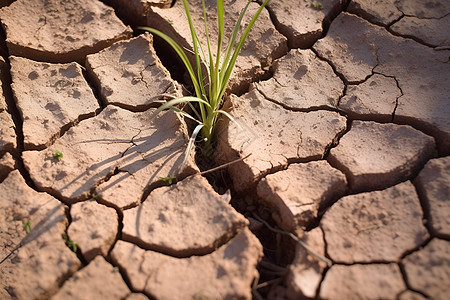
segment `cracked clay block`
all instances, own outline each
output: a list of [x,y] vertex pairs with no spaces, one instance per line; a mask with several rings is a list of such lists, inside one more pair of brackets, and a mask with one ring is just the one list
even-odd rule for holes
[[171,78],[169,73],[161,63],[154,50],[152,35],[145,34],[130,40],[122,41],[118,42],[98,53],[87,56],[86,64],[88,73],[95,83],[100,93],[101,100],[107,105],[112,104],[135,111],[148,109],[151,104],[156,100],[162,100],[162,94],[175,94],[175,96],[180,96],[182,92],[177,92],[175,83]]
[[[304,247],[297,243],[295,250],[295,257],[288,269],[288,273],[286,277],[287,295],[288,299],[311,299],[315,298],[317,290],[322,280],[323,272],[326,267],[326,263],[306,251]],[[322,231],[318,226],[316,228],[308,232],[303,232],[302,235],[301,240],[317,253],[323,256],[325,255],[325,245]]]
[[90,262],[87,266],[77,272],[65,282],[57,294],[52,297],[51,300],[104,299],[124,299],[130,292],[119,271],[110,264],[101,256],[97,256],[94,260]]
[[450,243],[449,241],[433,238],[426,246],[411,254],[405,257],[402,261],[405,271],[408,283],[413,289],[421,292],[429,297],[430,299],[443,300],[447,299],[450,292],[450,288],[448,284],[450,280]]
[[333,168],[325,161],[320,161],[301,164],[290,164],[287,170],[280,171],[274,174],[268,175],[259,182],[257,186],[257,194],[271,207],[275,207],[272,211],[272,216],[277,222],[278,226],[288,231],[292,231],[298,226],[305,227],[309,226],[317,219],[319,208],[323,209],[339,198],[344,195],[347,186],[345,175],[341,172]]
[[[409,39],[394,36],[381,27],[373,25],[356,16],[345,13],[341,13],[333,22],[326,37],[318,41],[314,46],[319,56],[329,61],[335,67],[336,71],[344,76],[348,82],[359,83],[363,81],[374,72],[387,76],[395,78],[403,95],[398,98],[398,105],[395,111],[394,123],[409,124],[435,137],[440,155],[446,155],[450,154],[450,95],[450,76],[448,76],[448,59],[450,51],[438,51]],[[383,91],[384,87],[380,85],[379,90]]]
[[225,105],[230,108],[230,113],[240,125],[241,129],[233,122],[226,120],[218,123],[216,159],[221,163],[234,160],[251,154],[252,155],[243,161],[235,163],[228,167],[236,189],[241,190],[248,188],[268,172],[278,170],[287,166],[288,160],[292,162],[304,159],[318,159],[322,158],[326,150],[333,142],[337,135],[344,131],[346,127],[346,119],[338,114],[330,111],[297,112],[286,109],[266,99],[255,89],[240,97],[231,96]]
[[[229,84],[229,90],[235,93],[244,93],[249,82],[254,81],[262,77],[274,60],[282,56],[288,52],[286,38],[274,27],[267,10],[263,10],[252,28],[238,57]],[[173,7],[169,9],[152,8],[152,12],[148,14],[147,22],[149,26],[158,29],[172,37],[177,42],[188,49],[192,49],[192,38],[182,1],[177,1]],[[225,11],[225,23],[223,52],[240,14],[248,1],[224,1]],[[202,5],[200,0],[189,1],[190,14],[197,34],[205,52],[207,51]],[[212,52],[216,53],[218,38],[216,0],[206,0],[208,27]],[[241,31],[237,34],[238,39],[259,7],[258,3],[251,3],[241,24]],[[189,56],[194,57],[188,52]]]
[[105,5],[100,1],[89,1],[67,0],[62,2],[58,0],[17,0],[9,6],[0,9],[0,20],[7,36],[6,41],[10,55],[21,56],[37,60],[51,62],[67,62],[76,61],[83,64],[87,54],[97,52],[117,41],[131,36],[131,28],[125,26],[116,16],[113,9]]
[[[400,19],[400,22],[406,18],[410,17],[420,19],[426,23],[427,20],[434,19],[439,19],[450,13],[450,3],[446,0],[430,0],[426,1],[418,0],[352,0],[348,7],[348,12],[356,14],[372,23],[379,24],[385,26],[389,25],[395,21]],[[412,34],[420,33],[421,28],[416,28],[420,31],[411,30]],[[398,21],[393,24],[396,25]]]
[[413,174],[420,169],[425,162],[434,155],[434,148],[435,146],[433,138],[409,126],[403,125],[387,124],[383,124],[372,122],[354,121],[350,131],[343,136],[339,141],[339,145],[331,149],[328,160],[332,166],[336,167],[346,173],[350,185],[350,189],[354,192],[366,191],[385,188],[406,180]]
[[[201,256],[192,256],[188,258],[176,258],[152,251],[146,251],[128,242],[118,241],[111,253],[112,260],[121,268],[130,280],[131,288],[137,292],[144,292],[158,299],[251,299],[251,285],[257,273],[256,266],[262,256],[262,247],[259,241],[248,229],[245,229],[226,244],[221,246],[212,253]],[[203,230],[199,226],[198,230]]]
[[143,294],[139,293],[134,293],[130,294],[127,298],[126,296],[125,300],[148,300],[150,299]]
[[351,0],[346,11],[357,15],[369,21],[369,22],[385,26],[400,18],[403,14],[398,8],[394,2],[400,2],[397,0]]
[[[45,193],[39,193],[29,188],[19,171],[15,170],[0,184],[0,210],[2,214],[0,221],[0,259],[5,258],[16,246],[20,246],[9,258],[2,262],[0,276],[0,299],[46,299],[58,290],[59,284],[68,276],[77,270],[81,264],[76,255],[66,245],[61,236],[65,231],[68,222],[64,212],[64,206],[56,199]],[[24,229],[24,224],[29,223],[31,230],[27,235]]]
[[343,82],[334,74],[333,70],[329,64],[321,60],[310,50],[300,50],[296,49],[291,51],[285,56],[274,62],[273,68],[274,74],[272,78],[255,84],[257,89],[267,98],[291,109],[309,109],[329,105],[336,106],[344,88]]
[[425,204],[425,206],[429,212],[429,216],[427,216],[431,231],[435,234],[450,237],[450,156],[445,158],[432,159],[428,162],[416,178],[415,178],[414,183],[422,200]]
[[70,209],[70,213],[72,220],[67,231],[69,238],[76,243],[86,261],[91,261],[95,256],[100,255],[107,256],[109,250],[115,241],[118,229],[118,216],[115,210],[112,208],[101,205],[92,200],[85,201],[73,204]]
[[0,156],[0,182],[2,182],[13,169],[14,171],[15,165],[15,161],[10,153],[6,152],[1,158]]
[[81,67],[77,63],[59,64],[53,64],[33,61],[25,58],[17,57],[10,57],[11,66],[12,88],[17,107],[23,120],[23,129],[25,149],[41,149],[49,145],[52,141],[60,136],[60,132],[82,119],[93,116],[100,106],[90,87],[83,77]]
[[427,298],[421,294],[408,290],[406,290],[399,295],[397,299],[400,300],[426,300]]
[[375,74],[362,83],[357,85],[348,85],[347,88],[346,95],[340,100],[339,105],[349,116],[355,119],[373,120],[381,122],[392,122],[394,111],[396,107],[397,99],[402,95],[401,91],[398,87],[395,79],[378,74]]
[[140,206],[124,211],[122,236],[124,240],[136,243],[144,248],[179,257],[185,257],[193,255],[203,255],[212,251],[225,243],[239,231],[248,224],[247,220],[239,214],[219,196],[202,176],[191,176],[169,187],[163,187],[153,190],[145,201]]
[[423,224],[423,214],[417,194],[413,185],[408,181],[381,191],[376,191],[343,197],[334,204],[324,215],[321,221],[321,226],[324,232],[328,253],[333,261],[346,264],[361,263],[368,263],[374,261],[396,262],[404,253],[421,245],[429,236],[427,231]]
[[[450,6],[447,11],[448,15],[439,19],[423,19],[411,16],[406,16],[397,22],[393,24],[390,28],[393,32],[399,35],[416,39],[434,47],[444,47],[448,49],[450,48],[450,36],[448,32],[450,21]],[[447,27],[447,30],[443,29]]]
[[401,272],[397,264],[387,264],[351,265],[347,266],[343,265],[333,265],[326,274],[320,289],[320,299],[336,299],[336,294],[341,299],[352,300],[369,299],[373,300],[378,299],[396,299],[396,296],[406,288]]
[[0,154],[14,149],[16,148],[16,139],[15,128],[11,115],[5,110],[1,111],[0,112]]
[[[114,174],[117,167],[118,173],[105,182],[96,192],[101,200],[120,207],[124,206],[135,205],[139,202],[145,189],[158,181],[160,177],[176,175],[177,169],[181,163],[186,145],[185,126],[177,117],[173,110],[158,114],[156,118],[151,119],[154,109],[141,113],[134,113],[112,106],[108,106],[97,116],[83,121],[69,130],[51,146],[41,151],[24,151],[23,156],[25,165],[37,187],[42,190],[49,190],[61,196],[63,200],[72,203],[90,197],[91,189]],[[193,162],[189,160],[185,172],[193,172]],[[54,156],[57,150],[64,155],[59,161]]]
[[290,48],[300,48],[304,49],[309,48],[323,35],[323,23],[327,24],[343,9],[344,1],[340,0],[323,0],[315,2],[321,5],[320,9],[313,7],[314,1],[306,0],[285,0],[269,2],[268,5],[269,10],[273,13],[274,23],[279,30],[287,37]]

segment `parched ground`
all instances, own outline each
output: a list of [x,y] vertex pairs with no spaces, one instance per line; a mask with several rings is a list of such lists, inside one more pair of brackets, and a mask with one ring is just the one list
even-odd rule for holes
[[[240,124],[219,120],[212,166],[227,166],[209,174],[192,154],[182,171],[180,167],[191,129],[173,110],[153,115],[164,95],[181,96],[189,89],[186,75],[167,45],[136,27],[148,25],[167,33],[191,53],[192,41],[181,0],[0,0],[0,235],[0,299],[429,299],[448,299],[450,276],[450,4],[449,0],[272,0],[257,21],[238,59],[224,107]],[[230,34],[247,0],[225,1],[226,35]],[[201,39],[205,30],[200,0],[188,0],[194,25]],[[215,0],[205,0],[212,46],[216,49]],[[259,7],[257,1],[250,3],[244,24]]]

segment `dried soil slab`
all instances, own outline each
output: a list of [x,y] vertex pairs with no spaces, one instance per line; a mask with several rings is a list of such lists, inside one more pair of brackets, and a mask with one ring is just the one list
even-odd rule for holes
[[148,300],[149,298],[143,294],[137,293],[133,293],[131,294],[126,298],[124,299],[127,300]]
[[82,202],[73,204],[71,207],[70,212],[72,220],[67,232],[70,239],[76,243],[86,261],[91,261],[97,255],[107,256],[109,250],[113,244],[116,238],[119,224],[118,223],[118,217],[116,211],[112,208],[101,205],[92,200]]
[[303,110],[330,105],[336,106],[344,88],[343,82],[334,74],[333,70],[329,64],[321,60],[310,50],[300,50],[292,50],[285,56],[275,61],[273,66],[274,74],[271,79],[257,83],[256,84],[257,89],[268,98],[288,108],[298,110]]
[[423,166],[427,160],[433,156],[435,144],[433,138],[409,126],[404,125],[386,124],[381,124],[373,122],[354,121],[351,130],[341,138],[337,147],[330,150],[329,161],[333,167],[334,166],[346,173],[350,185],[350,189],[354,192],[366,191],[385,188],[406,180]]
[[[395,111],[394,122],[411,125],[435,137],[437,141],[439,151],[441,155],[450,155],[450,107],[449,103],[450,95],[450,79],[448,75],[448,59],[450,51],[437,51],[412,40],[393,36],[381,27],[372,25],[358,17],[343,12],[334,21],[326,37],[318,41],[314,46],[319,56],[327,59],[346,80],[351,83],[361,83],[374,72],[387,76],[395,78],[403,94],[398,100],[398,106]],[[380,92],[385,88],[380,86]],[[347,28],[352,28],[351,32]]]
[[98,53],[87,56],[86,66],[90,76],[100,92],[100,97],[105,105],[112,104],[135,111],[142,111],[148,109],[155,100],[162,100],[162,94],[167,94],[174,93],[180,97],[181,93],[176,94],[176,84],[171,78],[169,73],[162,64],[158,58],[152,45],[153,39],[151,35],[146,34],[130,40],[118,42]]
[[23,119],[24,149],[42,149],[52,143],[65,130],[82,119],[93,116],[99,108],[99,104],[92,91],[82,74],[82,69],[77,63],[59,64],[42,63],[19,57],[10,57],[12,82],[12,88],[17,107]]
[[395,299],[399,293],[406,289],[401,272],[397,264],[370,264],[368,265],[352,265],[348,266],[342,265],[334,265],[326,274],[324,280],[321,285],[320,294],[320,299],[336,299],[336,298],[353,300],[364,299]]
[[[156,118],[152,119],[154,108],[142,113],[133,113],[113,106],[109,106],[95,117],[84,121],[69,130],[50,147],[42,151],[24,151],[23,156],[25,165],[38,188],[42,190],[47,190],[57,194],[66,201],[70,203],[89,198],[93,188],[112,175],[117,168],[118,174],[105,183],[97,192],[98,196],[104,201],[119,206],[126,206],[138,203],[147,187],[157,183],[160,177],[175,175],[182,160],[186,142],[185,138],[186,130],[184,126],[172,111],[160,114]],[[63,154],[63,158],[59,162],[54,156],[57,150]],[[190,162],[186,171],[192,171],[193,162]]]
[[368,263],[374,261],[396,262],[407,251],[416,248],[427,239],[429,235],[423,224],[423,215],[420,204],[413,185],[408,181],[382,191],[376,191],[343,197],[325,213],[321,221],[321,226],[324,231],[328,254],[335,262],[348,263]]
[[[360,18],[346,13],[341,13],[333,22],[326,36],[315,43],[313,49],[317,51],[318,55],[329,61],[335,68],[338,73],[343,75],[347,82],[352,83],[359,83],[363,81],[371,74],[374,67],[378,64],[377,55],[377,46],[383,42],[383,37],[388,34],[384,29],[377,26],[372,25]],[[352,30],[347,29],[352,28]]]
[[[411,17],[419,19],[426,25],[428,19],[439,19],[450,13],[450,5],[448,1],[444,0],[431,0],[426,2],[419,0],[354,0],[350,2],[347,11],[356,14],[370,22],[382,25],[387,26],[395,22],[394,26],[406,18],[407,19]],[[420,31],[410,31],[414,34],[420,33],[425,28],[416,28]],[[444,32],[446,30],[440,30]]]
[[101,256],[97,256],[89,265],[76,273],[66,281],[57,294],[52,297],[51,300],[82,299],[122,299],[127,296],[130,292],[126,284],[123,280],[119,272]]
[[[1,265],[0,282],[0,299],[46,299],[57,291],[59,284],[79,268],[80,262],[76,255],[67,247],[61,236],[65,231],[67,224],[67,219],[64,212],[64,206],[56,199],[45,193],[38,193],[27,186],[19,171],[15,170],[0,184],[0,210],[2,214],[0,221],[0,259],[5,258],[16,246],[20,247]],[[31,229],[30,233],[26,234],[23,225],[29,221]]]
[[151,295],[157,299],[196,299],[200,298],[213,299],[251,299],[251,285],[257,273],[256,266],[262,255],[262,247],[256,237],[251,234],[249,230],[245,229],[230,241],[210,254],[202,256],[192,256],[188,258],[177,258],[151,251],[146,251],[130,243],[118,241],[111,253],[112,259],[124,272],[129,279],[133,290]]
[[272,211],[272,216],[277,222],[278,226],[288,231],[293,231],[298,225],[304,228],[311,225],[317,219],[318,215],[319,209],[323,210],[333,202],[343,196],[347,187],[345,175],[336,169],[332,168],[326,161],[319,161],[302,164],[292,164],[285,170],[267,176],[260,181],[257,186],[257,194],[270,206],[275,208]]
[[402,260],[408,282],[412,288],[423,293],[432,299],[447,299],[450,292],[450,288],[448,284],[450,280],[450,242],[445,240],[434,239],[422,249],[407,256]]
[[[273,60],[282,56],[288,52],[286,38],[277,31],[271,20],[267,10],[263,10],[247,38],[246,42],[239,55],[229,84],[229,89],[235,93],[243,93],[247,88],[249,82],[259,80],[271,64]],[[149,13],[147,20],[149,26],[160,30],[172,37],[181,45],[189,49],[193,49],[192,42],[192,38],[182,1],[177,1],[173,7],[169,9],[152,8],[153,12]],[[227,43],[228,39],[231,35],[240,13],[248,2],[246,1],[225,1],[225,36],[224,43]],[[207,51],[202,5],[200,0],[189,1],[190,14],[194,24],[195,29],[205,52]],[[211,51],[215,54],[217,47],[217,40],[218,34],[217,23],[216,0],[205,0],[206,6],[208,22],[208,31],[211,38]],[[258,3],[251,3],[243,20],[240,33],[238,35],[238,39],[259,7]]]
[[[335,16],[342,11],[345,1],[339,0],[324,0],[320,1],[300,0],[283,0],[285,1],[269,2],[268,7],[273,14],[274,24],[288,39],[289,48],[310,48],[318,39],[322,37],[324,30],[324,25],[327,26]],[[320,8],[315,8],[313,4],[321,4]]]
[[419,174],[414,181],[416,187],[421,198],[429,212],[427,219],[433,234],[440,235],[446,237],[450,237],[450,156],[442,158],[429,160],[423,169]]
[[105,5],[100,1],[86,1],[68,0],[63,2],[56,0],[43,1],[39,0],[17,0],[11,5],[0,10],[0,19],[7,36],[7,44],[10,55],[21,56],[37,60],[51,62],[67,62],[76,61],[83,64],[87,54],[95,53],[117,41],[131,36],[131,28],[125,26],[116,16],[113,9]]
[[421,18],[440,18],[445,16],[449,13],[450,9],[450,2],[443,0],[432,0],[425,2],[418,0],[397,0],[396,4],[403,13],[408,16],[415,16]]
[[349,116],[355,119],[373,120],[381,122],[391,122],[395,111],[397,100],[402,94],[395,79],[391,77],[387,77],[380,74],[375,74],[359,85],[348,85],[347,88],[346,95],[340,100],[339,107],[345,110]]
[[402,300],[425,300],[428,298],[426,298],[422,295],[416,292],[415,292],[408,290],[402,293],[401,293],[397,299]]
[[[413,38],[434,47],[444,47],[448,49],[450,46],[450,36],[448,33],[448,25],[450,22],[450,14],[446,16],[438,19],[424,19],[412,16],[405,16],[397,22],[393,24],[390,28],[393,32],[402,36]],[[449,6],[446,13],[450,13],[450,6]],[[442,4],[449,3],[446,1],[442,1]]]
[[347,11],[351,13],[356,14],[372,23],[386,26],[399,19],[404,14],[400,10],[397,4],[402,1],[394,0],[352,0],[348,6]]
[[16,140],[15,127],[12,119],[10,114],[5,110],[1,111],[0,112],[0,154],[6,152],[6,151],[10,151],[16,148]]
[[15,165],[15,161],[10,153],[6,152],[0,159],[0,182],[2,182],[13,169],[14,171]]
[[[323,272],[326,267],[326,264],[308,252],[298,243],[295,251],[295,258],[290,266],[286,280],[287,291],[286,293],[287,299],[310,299],[315,298],[317,290],[322,280]],[[317,227],[309,232],[305,232],[301,240],[314,250],[317,253],[323,256],[325,255],[325,245],[321,228]]]
[[202,176],[193,176],[169,187],[163,187],[153,190],[143,204],[138,207],[124,211],[122,236],[124,240],[136,243],[144,248],[160,252],[169,255],[179,257],[187,257],[193,255],[203,255],[211,252],[228,241],[240,230],[248,224],[247,220],[239,214],[219,196]]
[[218,142],[216,159],[220,162],[229,161],[252,154],[246,160],[230,165],[229,170],[236,189],[241,190],[248,188],[267,173],[287,167],[287,163],[309,159],[321,159],[325,152],[339,134],[346,129],[346,119],[338,114],[330,111],[298,112],[287,110],[263,97],[259,92],[253,90],[240,97],[232,96],[228,101],[227,108],[240,125],[241,129],[233,122],[226,120],[218,124],[217,137]]

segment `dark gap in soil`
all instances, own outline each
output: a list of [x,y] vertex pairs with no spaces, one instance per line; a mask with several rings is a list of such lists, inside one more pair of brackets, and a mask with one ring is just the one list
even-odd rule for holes
[[401,255],[401,259],[403,259],[409,255],[420,250],[430,243],[433,238],[433,236],[429,235],[431,236],[426,239],[419,245],[412,249],[407,250]]
[[[65,212],[68,222],[68,223],[65,229],[64,233],[68,239],[70,241],[71,241],[70,237],[68,233],[68,229],[72,222],[72,218],[70,213],[71,209],[71,204],[67,204],[69,205],[65,205]],[[83,256],[81,250],[77,244],[77,251],[75,252],[79,260],[81,261],[82,265],[78,270],[82,269],[83,267],[88,265],[88,263]],[[70,249],[71,251],[73,250],[71,249]],[[62,286],[61,284],[60,288]]]
[[85,80],[89,86],[93,93],[100,107],[96,112],[97,116],[105,107],[106,109],[107,104],[102,100],[101,95],[100,89],[101,87],[96,85],[94,80],[89,76],[89,74],[85,68],[82,68],[82,74]]
[[411,180],[414,186],[419,199],[420,203],[423,213],[423,223],[424,225],[427,229],[430,235],[430,236],[434,236],[435,232],[431,226],[430,220],[432,218],[430,210],[430,205],[427,199],[426,198],[426,193],[423,186],[420,184],[414,179],[415,180]]
[[[295,256],[296,242],[289,237],[272,231],[263,224],[252,229],[252,233],[258,238],[262,245],[264,255],[261,261],[286,269],[286,271],[283,275],[279,274],[273,274],[270,269],[268,269],[261,264],[258,265],[259,279],[258,284],[270,281],[276,279],[281,279],[278,283],[261,288],[256,291],[264,298],[267,298],[272,289],[281,284],[282,285],[288,272],[287,269],[292,262]],[[259,198],[258,200],[255,196],[248,195],[244,198],[238,197],[233,197],[231,203],[239,212],[253,222],[257,221],[252,218],[253,213],[257,215],[268,223],[273,227],[277,228],[276,222],[272,218],[270,209],[262,205]]]
[[183,64],[176,53],[164,40],[157,36],[153,34],[153,46],[157,55],[164,66],[169,72],[172,78],[182,84],[191,93],[193,93],[192,85],[190,81],[189,76],[186,72]]
[[346,11],[348,6],[350,2],[350,0],[346,0],[346,1],[336,7],[330,11],[328,15],[326,16],[322,22],[322,35],[320,39],[325,37],[326,36],[331,25],[334,20],[338,15],[344,11]]
[[[276,223],[271,216],[270,209],[264,206],[256,195],[256,185],[251,189],[241,192],[236,192],[233,187],[233,183],[231,178],[227,169],[223,168],[211,173],[204,174],[204,176],[218,194],[223,194],[229,190],[231,193],[231,199],[230,203],[234,209],[245,217],[250,221],[250,228],[252,232],[259,240],[263,246],[264,255],[263,261],[285,268],[291,264],[294,258],[296,245],[294,241],[288,237],[272,231],[265,227],[262,223],[258,225],[258,221],[251,216],[254,214],[258,215],[272,226],[276,227]],[[202,172],[217,166],[213,159],[202,155],[200,150],[196,152],[196,162]],[[263,267],[259,264],[258,268],[259,274],[259,284],[280,277],[279,275],[274,275],[270,273]],[[270,291],[270,289],[274,286],[270,285],[256,291],[265,299]]]
[[[329,64],[336,76],[337,76],[341,79],[344,84],[345,88],[348,85],[357,85],[361,84],[365,82],[376,73],[374,70],[379,64],[379,60],[377,55],[377,64],[372,68],[371,72],[372,73],[367,75],[364,79],[357,81],[351,81],[347,80],[343,74],[338,71],[336,67],[331,60],[320,55],[320,54],[317,50],[312,47],[311,49],[315,54],[317,58]],[[384,76],[386,76],[384,74],[380,74]]]
[[0,26],[0,56],[4,58],[5,61],[7,61],[9,56],[9,53],[6,42],[6,35],[4,31],[3,27]]
[[98,200],[96,202],[102,205],[115,209],[118,219],[118,229],[117,234],[115,240],[108,251],[107,256],[108,257],[110,256],[111,252],[115,246],[118,240],[121,240],[122,236],[123,222],[123,211],[120,209],[111,205],[109,205],[105,203]]
[[[402,19],[407,16],[403,12],[402,15],[398,18],[394,20],[386,25],[382,25],[381,26],[385,27],[386,31],[387,31],[392,35],[398,37],[400,37],[413,40],[418,43],[431,48],[439,48],[439,45],[434,45],[430,44],[415,36],[406,34],[402,34],[394,32],[391,28],[394,24],[398,22]],[[373,23],[369,20],[366,20],[371,23]],[[380,25],[380,24],[375,23],[376,25]],[[411,16],[414,17],[416,16]]]
[[[79,260],[80,260],[81,264],[79,268],[75,271],[73,273],[69,272],[65,274],[60,278],[58,278],[57,282],[58,290],[56,290],[52,296],[58,292],[62,287],[65,283],[68,280],[76,273],[81,270],[86,266],[88,265],[88,263],[84,258],[82,255],[80,248],[77,247],[76,255]],[[72,220],[70,213],[71,205],[65,205],[65,209],[64,209],[66,217],[68,221],[68,223],[64,231],[63,235],[65,235],[70,242],[70,238],[68,234],[68,228],[71,224]],[[62,239],[64,243],[66,242],[63,237],[62,235],[58,238]],[[72,252],[72,249],[68,250]],[[66,247],[68,247],[67,244]]]
[[[322,277],[320,282],[317,288],[315,293],[316,295],[315,299],[319,299],[320,293],[322,286],[323,283],[325,278],[328,271],[331,267],[327,267],[323,270],[322,275]],[[328,254],[326,252],[324,253]],[[325,256],[328,257],[328,255]],[[324,250],[326,251],[326,249]]]
[[409,282],[407,274],[404,266],[402,262],[399,262],[398,265],[404,281],[406,286],[408,289],[421,295],[428,299],[430,299],[430,297],[428,295],[421,291],[415,289],[411,287],[410,283]]
[[352,123],[352,120],[344,113],[340,110],[338,109],[334,110],[339,113],[342,116],[346,117],[346,128],[340,132],[337,133],[335,137],[332,141],[330,145],[326,147],[323,157],[326,161],[327,160],[330,154],[331,150],[332,149],[338,146],[341,138],[350,131]]
[[338,169],[340,171],[346,176],[347,184],[348,189],[354,185],[353,176],[348,168],[332,157],[330,155],[331,149],[337,147],[339,144],[341,138],[347,133],[351,130],[353,120],[351,118],[347,118],[347,124],[346,129],[338,138],[335,145],[329,149],[329,150],[326,154],[325,158],[330,165],[334,168]]
[[128,6],[126,5],[122,5],[121,6],[120,1],[114,0],[99,0],[102,2],[106,5],[111,7],[113,8],[116,15],[122,22],[122,23],[131,27],[141,26],[145,25],[146,17],[147,16],[141,16],[137,14],[132,12],[131,10],[127,10]]

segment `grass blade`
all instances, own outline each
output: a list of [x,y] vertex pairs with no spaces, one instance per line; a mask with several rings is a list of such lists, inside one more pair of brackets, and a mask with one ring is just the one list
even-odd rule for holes
[[239,42],[238,46],[237,46],[229,63],[227,66],[223,79],[222,84],[220,95],[221,98],[225,92],[226,88],[227,85],[233,69],[236,62],[237,57],[239,54],[251,29],[258,18],[260,14],[264,8],[270,0],[265,0],[261,6],[259,8],[255,14],[246,28]]
[[201,96],[201,91],[200,86],[198,82],[193,68],[187,56],[181,47],[171,38],[165,34],[160,31],[153,28],[147,27],[140,27],[137,29],[141,29],[149,32],[156,35],[164,40],[173,49],[182,61],[186,68],[189,74],[194,86],[197,95],[200,94]]
[[157,113],[176,105],[181,103],[185,103],[198,102],[203,104],[207,106],[208,107],[210,107],[209,103],[201,98],[189,96],[185,96],[187,97],[181,97],[174,99],[171,100],[163,104],[157,109]]
[[202,124],[200,124],[196,126],[190,138],[186,149],[184,158],[182,163],[180,167],[180,172],[182,172],[187,163],[190,154],[195,144],[195,141],[200,131],[203,127],[204,125]]

